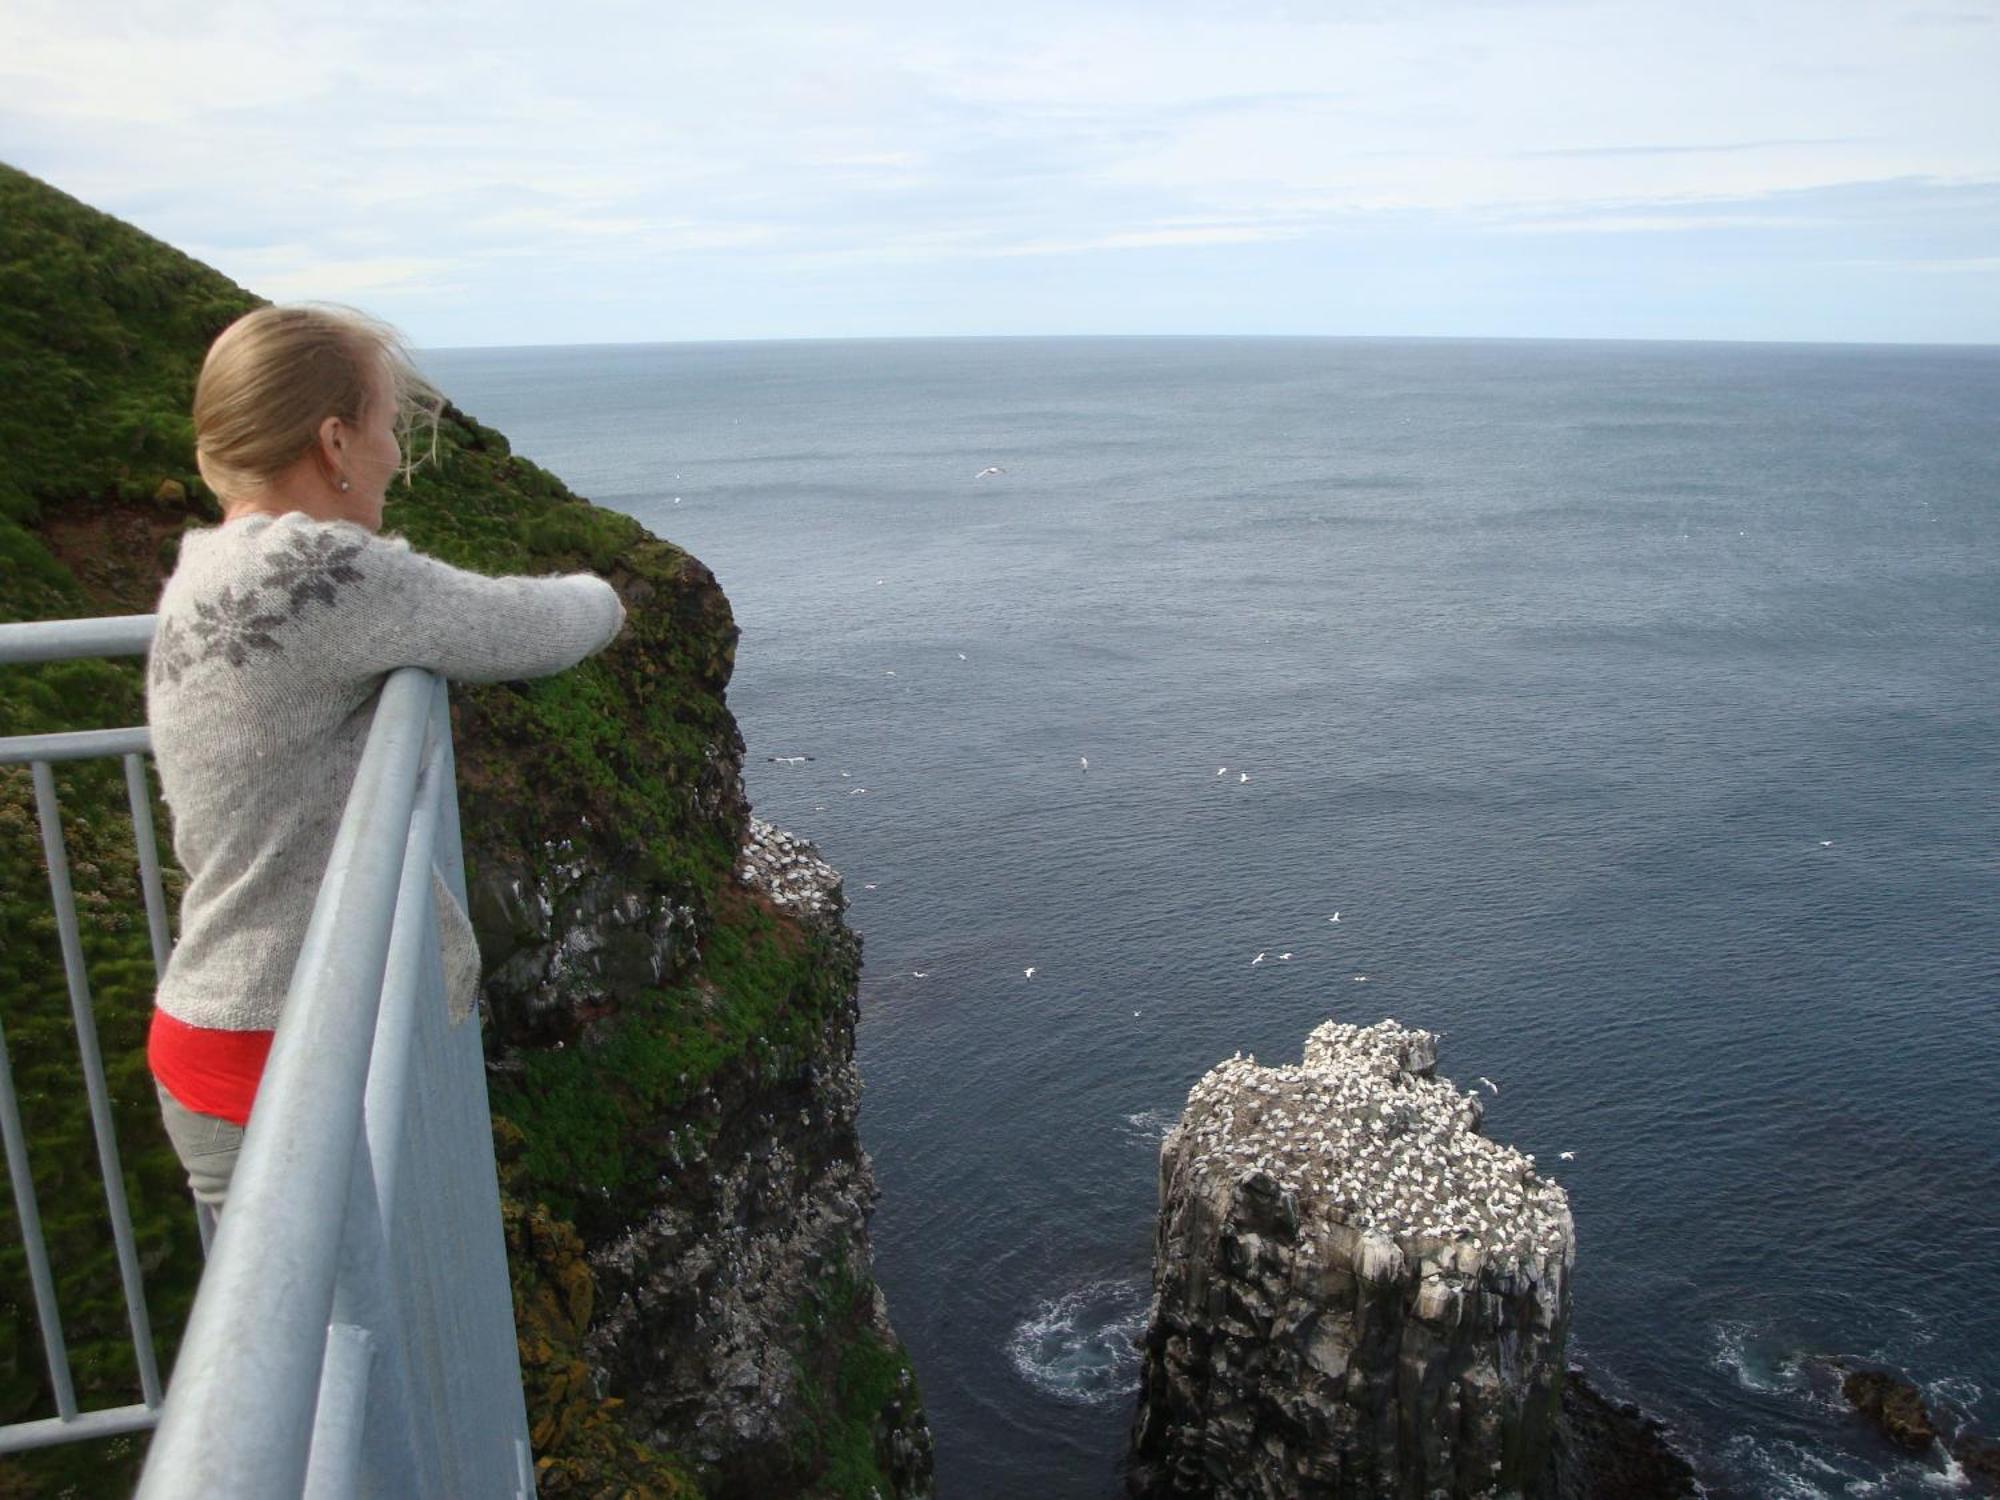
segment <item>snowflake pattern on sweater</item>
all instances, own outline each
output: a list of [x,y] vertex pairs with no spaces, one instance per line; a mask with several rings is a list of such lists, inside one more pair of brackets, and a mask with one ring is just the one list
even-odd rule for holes
[[[192,666],[219,658],[240,669],[256,651],[281,651],[282,641],[272,633],[301,614],[310,602],[335,607],[338,587],[362,582],[365,575],[354,563],[366,545],[329,528],[291,533],[265,560],[261,578],[241,590],[224,585],[210,598],[193,602],[193,619],[184,627],[179,619],[163,618],[158,628],[149,670],[158,681],[175,686]],[[284,596],[283,601],[265,605],[263,591],[269,589]]]
[[319,531],[294,535],[268,560],[260,584],[287,593],[292,616],[302,611],[307,603],[315,600],[330,607],[337,603],[337,586],[358,583],[365,577],[352,563],[363,551],[363,542],[343,539],[333,531]]

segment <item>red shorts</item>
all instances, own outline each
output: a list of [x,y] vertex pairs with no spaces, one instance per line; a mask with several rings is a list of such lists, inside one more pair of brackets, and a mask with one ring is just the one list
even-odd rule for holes
[[270,1030],[240,1031],[191,1026],[155,1009],[148,1039],[148,1063],[159,1084],[187,1110],[246,1125],[274,1036]]

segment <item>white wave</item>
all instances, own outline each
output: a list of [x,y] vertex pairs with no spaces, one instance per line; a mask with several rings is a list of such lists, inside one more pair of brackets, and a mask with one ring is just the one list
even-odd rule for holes
[[1710,1367],[1729,1373],[1743,1388],[1763,1394],[1800,1393],[1808,1384],[1795,1354],[1774,1359],[1762,1356],[1754,1347],[1755,1336],[1749,1323],[1723,1322],[1712,1328],[1714,1347],[1710,1357]]
[[1754,1481],[1759,1500],[1835,1500],[1836,1495],[1856,1493],[1845,1485],[1839,1492],[1826,1490],[1800,1472],[1804,1460],[1811,1457],[1810,1451],[1795,1443],[1783,1440],[1767,1445],[1748,1435],[1739,1435],[1728,1443],[1727,1450],[1732,1469]]
[[1124,1115],[1127,1136],[1136,1142],[1156,1147],[1177,1122],[1178,1112],[1161,1109],[1149,1109]]
[[1926,1401],[1934,1410],[1941,1406],[1955,1408],[1963,1412],[1974,1412],[1986,1397],[1987,1391],[1976,1379],[1956,1375],[1940,1377],[1923,1383],[1922,1388]]
[[1942,1490],[1964,1490],[1970,1487],[1969,1477],[1957,1459],[1946,1454],[1944,1470],[1928,1472],[1923,1475],[1924,1482],[1931,1487]]
[[1140,1344],[1150,1312],[1150,1287],[1146,1282],[1108,1279],[1091,1282],[1044,1301],[1012,1332],[1006,1353],[1016,1371],[1039,1391],[1076,1404],[1094,1404],[1131,1397],[1137,1390],[1141,1358]]

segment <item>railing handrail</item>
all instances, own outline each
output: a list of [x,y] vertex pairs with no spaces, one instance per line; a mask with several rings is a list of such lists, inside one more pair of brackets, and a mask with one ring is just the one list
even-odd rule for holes
[[52,621],[0,623],[0,664],[23,664],[90,657],[144,655],[150,650],[157,616],[150,614]]
[[[359,1495],[534,1494],[477,1029],[445,1023],[434,881],[464,903],[449,715],[442,678],[410,666],[386,678],[308,928],[137,1494],[143,1500]],[[152,641],[152,615],[0,627],[0,664],[144,652]],[[34,761],[39,791],[51,760],[124,752],[137,822],[142,818],[145,729],[25,737],[0,745],[0,760]],[[146,1426],[150,1409],[74,1414],[66,1404],[60,1421],[32,1424],[39,1443],[114,1421]],[[163,916],[155,956],[164,965]]]
[[[420,669],[404,668],[385,683],[293,977],[173,1377],[171,1392],[152,1446],[139,1495],[285,1496],[303,1492],[343,1237],[347,1185],[353,1172],[383,978],[436,679]],[[311,1199],[300,1202],[299,1184],[315,1184]]]

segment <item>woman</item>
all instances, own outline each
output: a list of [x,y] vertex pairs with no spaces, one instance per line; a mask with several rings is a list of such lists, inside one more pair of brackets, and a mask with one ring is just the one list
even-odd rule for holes
[[[178,942],[158,990],[148,1052],[168,1132],[200,1203],[220,1207],[384,678],[392,669],[415,664],[460,680],[490,682],[556,673],[610,644],[625,618],[613,588],[593,575],[494,579],[452,568],[377,533],[390,480],[409,467],[405,439],[436,420],[441,403],[392,329],[349,310],[266,306],[231,324],[209,350],[193,403],[199,469],[222,504],[222,525],[188,532],[161,597],[147,680],[148,716],[177,856],[188,877]],[[462,909],[434,880],[453,1016],[469,1012],[476,992],[479,959]]]

